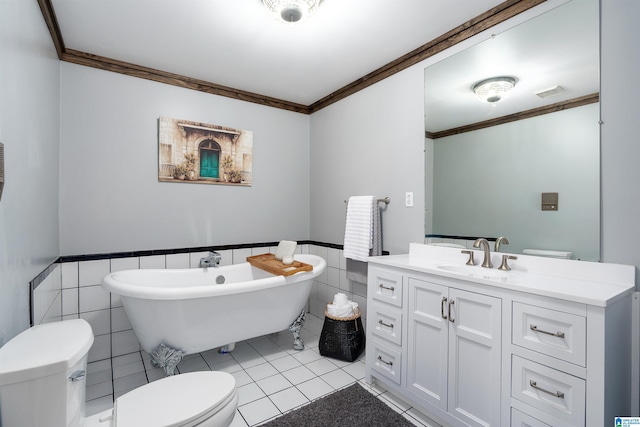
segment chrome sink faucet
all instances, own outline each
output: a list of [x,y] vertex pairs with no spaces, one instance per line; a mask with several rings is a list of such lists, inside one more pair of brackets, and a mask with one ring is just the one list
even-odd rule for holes
[[473,244],[473,248],[478,248],[482,245],[483,250],[484,254],[484,259],[481,266],[487,268],[493,268],[493,265],[491,261],[490,247],[488,242],[486,238],[478,238]]
[[222,257],[218,252],[212,251],[213,252],[209,252],[208,256],[202,258],[201,257],[199,266],[202,268],[206,268],[210,266],[212,266],[216,267],[220,264]]
[[503,236],[502,236],[497,239],[496,238],[494,250],[495,252],[499,252],[500,251],[500,247],[502,244],[507,245],[510,243],[507,237]]

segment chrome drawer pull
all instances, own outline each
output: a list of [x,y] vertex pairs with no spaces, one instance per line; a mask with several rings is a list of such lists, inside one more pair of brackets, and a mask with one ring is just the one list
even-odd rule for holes
[[382,359],[382,358],[379,354],[378,359],[378,360],[382,362],[383,363],[384,363],[389,366],[393,366],[393,362],[390,361],[388,362]]
[[393,287],[386,287],[382,284],[379,284],[379,288],[389,290],[393,292],[396,289],[392,286]]
[[455,303],[455,299],[454,301],[453,299],[449,301],[448,306],[448,317],[450,322],[454,323],[455,321],[451,313],[451,308]]
[[549,335],[554,336],[561,338],[565,338],[565,333],[560,331],[556,332],[555,333],[546,331],[539,329],[538,328],[536,325],[530,325],[530,329],[534,331]]
[[529,382],[531,387],[535,389],[551,395],[560,398],[564,399],[564,393],[559,391],[553,392],[547,390],[538,386],[537,385],[536,381],[530,380]]
[[394,325],[395,324],[387,324],[385,323],[381,320],[380,319],[378,323],[383,326],[385,326],[389,328],[393,329]]

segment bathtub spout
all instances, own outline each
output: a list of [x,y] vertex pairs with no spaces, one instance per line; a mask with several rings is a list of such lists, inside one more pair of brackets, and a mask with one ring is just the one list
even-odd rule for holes
[[305,346],[303,341],[300,336],[300,332],[304,324],[305,320],[306,313],[305,309],[303,309],[297,319],[290,325],[289,330],[293,333],[294,339],[293,348],[300,351],[304,350]]
[[213,252],[209,252],[208,256],[202,258],[201,257],[199,266],[202,268],[206,268],[210,266],[214,266],[215,267],[219,266],[222,257],[221,256],[218,252],[212,251]]

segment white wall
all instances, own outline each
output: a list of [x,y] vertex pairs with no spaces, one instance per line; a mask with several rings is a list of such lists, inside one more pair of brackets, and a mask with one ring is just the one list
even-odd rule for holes
[[[343,244],[344,234],[345,199],[352,195],[372,195],[391,198],[391,202],[382,214],[383,234],[383,249],[393,253],[407,253],[411,242],[424,242],[425,231],[424,96],[424,68],[490,37],[491,33],[503,31],[561,3],[566,0],[548,0],[537,8],[522,13],[515,18],[473,37],[313,114],[311,118],[311,239],[328,243]],[[405,192],[413,192],[414,207],[405,207]]]
[[59,245],[58,224],[59,119],[59,65],[51,39],[36,1],[2,0],[0,4],[0,140],[5,146],[5,184],[0,205],[0,346],[29,325],[29,282],[57,258]]
[[[309,238],[309,116],[221,97],[68,63],[61,63],[61,76],[60,249],[62,255],[70,255],[276,241],[283,239],[300,240]],[[252,187],[158,182],[158,120],[160,116],[175,118],[253,131],[253,183]]]
[[[383,249],[395,253],[407,253],[410,242],[422,242],[424,238],[424,182],[423,67],[414,66],[379,83],[359,92],[312,115],[311,138],[311,239],[336,244],[343,244],[346,206],[344,200],[353,195],[371,195],[391,198],[391,202],[382,212]],[[404,207],[405,192],[414,192],[414,207]]]
[[[0,1],[0,141],[5,143],[7,182],[0,206],[0,345],[28,325],[28,282],[58,255],[242,242],[247,241],[309,238],[337,244],[343,241],[344,199],[357,193],[393,198],[383,217],[385,249],[395,253],[407,251],[409,242],[422,240],[424,191],[422,92],[424,63],[419,64],[308,117],[63,63],[61,67],[63,117],[58,118],[58,61],[36,2],[17,0]],[[640,193],[635,189],[639,180],[640,84],[636,79],[640,64],[638,48],[640,5],[636,0],[602,1],[602,224],[602,260],[640,266],[640,253],[637,249],[640,232]],[[155,175],[157,142],[155,120],[161,115],[254,130],[254,187],[246,188],[158,183]],[[59,127],[64,138],[60,161],[60,198],[57,202]],[[404,191],[414,191],[415,208],[403,207]],[[127,205],[126,210],[117,210],[114,205]],[[58,251],[58,222],[61,235]],[[173,200],[169,208],[162,201]]]
[[[503,251],[517,253],[527,248],[571,251],[575,259],[598,261],[600,252],[599,181],[600,140],[599,135],[599,104],[583,106],[475,131],[437,139],[434,144],[433,234],[486,237],[508,236],[510,243]],[[541,196],[542,192],[559,192],[559,211],[541,211]]]
[[[602,261],[620,263],[640,266],[640,250],[638,249],[640,236],[640,192],[638,188],[640,179],[640,83],[638,76],[640,69],[640,50],[637,43],[640,38],[640,28],[637,23],[640,18],[640,2],[633,0],[605,1],[601,2],[602,33],[601,38],[601,117],[603,124],[601,128],[602,155],[601,159],[602,181]],[[640,275],[636,267],[636,285],[640,288]]]
[[[372,194],[393,197],[387,213],[383,215],[385,249],[395,253],[407,251],[409,242],[420,240],[424,225],[421,209],[423,205],[424,165],[421,156],[423,137],[422,121],[423,105],[417,97],[423,94],[423,68],[481,39],[481,35],[423,62],[312,115],[311,134],[312,184],[311,239],[339,243],[343,241],[344,213],[342,200],[352,194]],[[640,266],[640,252],[637,248],[640,237],[640,193],[636,188],[640,179],[640,119],[640,83],[636,77],[640,68],[640,51],[637,45],[640,34],[637,21],[640,17],[640,3],[635,0],[601,1],[602,58],[601,73],[601,118],[604,123],[601,128],[601,233],[601,261]],[[403,208],[404,191],[414,191],[416,208]],[[421,140],[417,141],[418,127]],[[640,285],[640,274],[636,281]]]

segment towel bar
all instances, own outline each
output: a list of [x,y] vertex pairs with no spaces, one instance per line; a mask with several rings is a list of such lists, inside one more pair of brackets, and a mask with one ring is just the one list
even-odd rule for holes
[[[377,201],[380,202],[385,202],[383,203],[388,204],[390,203],[390,199],[388,196],[383,198],[378,198]],[[344,200],[344,203],[347,203],[348,201],[349,200]]]

